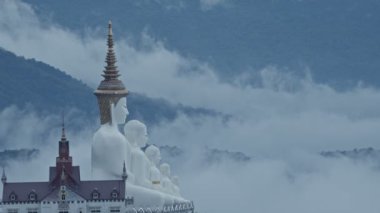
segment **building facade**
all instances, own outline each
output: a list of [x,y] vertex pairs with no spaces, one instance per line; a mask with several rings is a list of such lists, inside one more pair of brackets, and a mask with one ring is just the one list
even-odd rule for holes
[[125,167],[120,169],[120,180],[111,180],[83,181],[80,177],[80,166],[73,166],[73,160],[70,155],[69,142],[66,138],[64,125],[63,127],[61,139],[59,142],[58,155],[56,159],[56,165],[49,168],[49,181],[43,182],[8,182],[4,170],[2,175],[3,191],[3,199],[1,205],[4,213],[50,213],[54,212],[61,213],[79,213],[116,212],[126,212],[127,205],[133,204],[133,198],[125,198],[125,182],[127,178]]

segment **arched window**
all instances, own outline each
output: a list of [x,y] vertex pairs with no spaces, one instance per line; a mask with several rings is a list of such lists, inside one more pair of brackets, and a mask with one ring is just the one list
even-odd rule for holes
[[13,192],[12,192],[9,197],[10,200],[12,201],[16,201],[17,199],[17,195]]
[[95,200],[100,198],[100,195],[98,191],[96,190],[98,189],[94,189],[92,193],[91,194],[92,199]]
[[119,194],[117,190],[113,190],[111,193],[112,200],[113,199],[117,199],[119,196]]
[[33,190],[30,194],[29,192],[28,198],[30,201],[34,201],[37,200],[37,195]]

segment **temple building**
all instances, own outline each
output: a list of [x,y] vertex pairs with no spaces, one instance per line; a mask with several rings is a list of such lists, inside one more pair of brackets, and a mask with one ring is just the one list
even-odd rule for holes
[[73,166],[73,160],[70,155],[69,142],[65,135],[65,129],[63,124],[61,139],[58,144],[59,144],[58,154],[55,166],[49,168],[49,181],[43,182],[17,182],[19,183],[8,182],[4,171],[1,179],[3,184],[2,206],[3,212],[12,213],[49,213],[53,212],[64,213],[75,212],[80,213],[91,212],[125,212],[127,203],[133,203],[133,199],[125,199],[125,182],[127,177],[125,168],[120,168],[120,180],[97,180],[83,181],[80,177],[80,166]]

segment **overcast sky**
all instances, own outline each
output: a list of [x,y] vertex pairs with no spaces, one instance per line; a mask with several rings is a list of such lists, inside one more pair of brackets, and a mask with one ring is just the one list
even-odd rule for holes
[[[173,102],[195,107],[208,108],[232,116],[228,120],[218,117],[200,117],[194,118],[182,115],[173,121],[162,123],[150,130],[150,143],[176,145],[192,152],[187,162],[177,166],[182,167],[180,177],[182,192],[186,198],[194,200],[198,212],[284,212],[378,212],[380,208],[378,200],[380,193],[380,175],[378,162],[356,162],[346,159],[325,159],[317,153],[328,150],[348,150],[365,147],[379,148],[380,128],[380,90],[359,85],[342,92],[315,82],[305,67],[305,75],[301,77],[282,72],[282,68],[270,65],[259,71],[257,76],[263,83],[262,87],[251,87],[245,80],[252,77],[250,73],[244,73],[230,83],[222,82],[207,62],[185,57],[167,48],[161,41],[153,39],[147,32],[141,32],[141,38],[147,47],[143,50],[136,49],[130,40],[116,39],[116,53],[123,80],[128,89],[154,97],[161,97]],[[0,46],[19,55],[39,60],[56,67],[94,87],[100,81],[106,48],[106,22],[103,37],[83,37],[54,23],[43,27],[31,6],[18,1],[2,0],[0,4]],[[0,113],[0,137],[6,141],[4,148],[42,147],[41,155],[37,160],[21,164],[15,163],[9,170],[9,180],[21,180],[25,177],[46,180],[49,165],[53,165],[59,138],[59,118],[55,116],[41,117],[31,111],[11,107]],[[93,131],[98,126],[90,125],[74,135],[68,130],[75,164],[80,164],[86,178],[88,175],[90,146]],[[242,152],[253,157],[252,161],[244,164],[233,162],[227,159],[221,163],[206,168],[199,166],[200,151],[204,146]],[[226,1],[204,1],[204,9]]]

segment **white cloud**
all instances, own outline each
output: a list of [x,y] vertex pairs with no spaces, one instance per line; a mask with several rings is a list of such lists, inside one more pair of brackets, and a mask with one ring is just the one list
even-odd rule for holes
[[[209,167],[199,166],[199,159],[200,153],[195,149],[189,153],[191,157],[180,163],[181,169],[176,169],[180,172],[182,192],[187,198],[194,199],[198,212],[226,212],[247,210],[255,212],[313,212],[355,212],[362,211],[371,213],[377,211],[380,206],[376,201],[380,193],[380,185],[378,180],[380,175],[378,162],[355,162],[345,159],[325,159],[316,154],[303,151],[293,152],[291,156],[280,157],[276,156],[255,157],[253,161],[248,163],[232,163],[226,162]],[[29,181],[46,181],[48,177],[48,166],[54,165],[55,157],[57,153],[60,130],[59,126],[60,120],[59,116],[44,117],[30,111],[21,111],[17,108],[11,107],[1,112],[1,122],[12,124],[16,122],[15,129],[19,126],[39,126],[40,130],[21,135],[24,128],[18,130],[19,137],[15,137],[11,142],[16,144],[20,147],[30,147],[34,145],[41,150],[41,155],[36,159],[26,162],[11,162],[10,166],[6,169],[9,181],[23,181],[27,176]],[[71,151],[75,165],[81,165],[83,179],[89,179],[90,157],[90,143],[94,129],[90,123],[87,127],[78,132],[69,127],[67,135],[71,143]],[[205,131],[204,135],[195,135],[189,139],[189,133],[192,129],[185,131],[186,135],[178,135],[187,142],[200,143],[202,139],[207,143],[211,135],[220,134],[223,130],[215,133],[211,128],[207,135],[206,126],[200,125],[197,130]],[[70,121],[83,118],[72,116],[68,116],[67,122],[70,126]],[[165,142],[169,143],[179,138],[168,137]],[[172,129],[172,133],[180,133],[185,129]],[[152,132],[151,137],[159,137],[158,132]],[[220,136],[221,142],[228,142],[222,138],[230,133]],[[291,146],[285,137],[282,142]],[[35,143],[39,139],[43,139],[44,143]],[[246,136],[242,135],[235,140],[238,141]],[[266,131],[256,135],[267,135]],[[1,125],[0,130],[5,128]]]
[[189,193],[188,196],[194,198],[201,212],[235,212],[239,211],[256,212],[329,212],[376,212],[380,207],[375,198],[379,195],[380,183],[377,181],[380,176],[378,172],[365,165],[355,165],[347,161],[341,160],[335,160],[313,159],[313,162],[317,164],[318,168],[307,172],[295,172],[289,171],[289,162],[268,160],[258,160],[246,166],[224,167],[211,168],[200,172],[196,171],[185,177],[183,185],[184,189]]
[[203,10],[209,10],[215,7],[216,6],[220,5],[224,5],[229,1],[227,0],[200,0],[201,8]]

